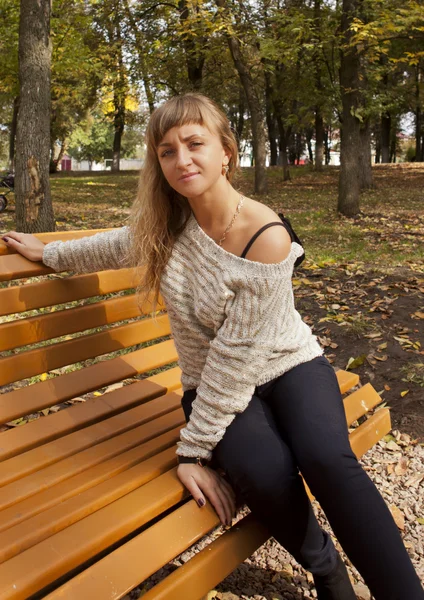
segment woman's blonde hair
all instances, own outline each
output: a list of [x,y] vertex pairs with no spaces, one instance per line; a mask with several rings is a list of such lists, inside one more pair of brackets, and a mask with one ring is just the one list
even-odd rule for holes
[[186,198],[171,188],[163,175],[158,158],[157,149],[164,136],[171,128],[189,124],[199,124],[206,127],[212,132],[217,132],[221,139],[222,144],[229,154],[229,168],[226,176],[230,182],[238,165],[238,150],[237,143],[226,116],[214,101],[200,94],[190,93],[171,98],[155,110],[150,117],[145,136],[146,152],[144,166],[141,171],[137,196],[132,208],[130,224],[130,244],[131,263],[138,266],[138,291],[140,295],[140,305],[149,299],[152,304],[152,312],[156,311],[158,307],[160,283],[163,272],[170,257],[175,241],[183,230],[191,214],[191,208]]

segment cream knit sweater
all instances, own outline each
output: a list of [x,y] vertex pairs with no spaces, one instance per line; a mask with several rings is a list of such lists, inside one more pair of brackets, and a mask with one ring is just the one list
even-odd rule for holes
[[[246,260],[228,252],[213,241],[201,228],[192,214],[184,230],[177,240],[161,281],[161,293],[167,308],[182,375],[181,379],[183,390],[198,388],[189,423],[181,431],[177,451],[178,455],[210,459],[214,449],[237,414],[245,410],[257,386],[267,382],[297,366],[323,354],[317,339],[295,309],[291,278],[295,259],[304,253],[302,247],[294,241],[286,259],[279,263],[267,264]],[[49,243],[44,249],[43,262],[57,271],[86,272],[132,266],[124,262],[129,242],[128,228],[122,228],[79,240]]]

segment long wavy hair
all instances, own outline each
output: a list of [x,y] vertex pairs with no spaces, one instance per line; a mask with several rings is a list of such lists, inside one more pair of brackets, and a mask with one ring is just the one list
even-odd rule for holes
[[156,109],[151,115],[145,135],[146,153],[144,166],[141,170],[137,196],[133,205],[130,218],[130,259],[132,264],[137,265],[137,278],[140,307],[145,302],[152,303],[152,312],[155,313],[159,306],[163,308],[160,302],[160,283],[163,272],[171,255],[175,241],[184,229],[191,214],[191,208],[187,199],[172,188],[165,179],[158,158],[157,148],[165,135],[171,128],[191,124],[200,124],[220,136],[222,145],[229,153],[229,167],[226,177],[230,182],[238,166],[238,149],[236,140],[226,116],[216,103],[204,95],[193,93],[188,93],[170,99]]

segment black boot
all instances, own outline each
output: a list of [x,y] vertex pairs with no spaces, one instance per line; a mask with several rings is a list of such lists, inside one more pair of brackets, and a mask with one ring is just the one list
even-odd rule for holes
[[318,600],[357,600],[356,594],[355,594],[345,565],[340,555],[338,554],[336,566],[328,575],[322,576],[313,575]]

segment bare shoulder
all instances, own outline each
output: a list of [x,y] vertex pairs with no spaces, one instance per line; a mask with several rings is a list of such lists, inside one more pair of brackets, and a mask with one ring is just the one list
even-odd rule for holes
[[[272,226],[263,231],[256,239],[247,253],[245,259],[268,264],[281,262],[289,255],[291,248],[291,238],[284,226]],[[282,222],[276,213],[267,206],[251,199],[247,199],[245,217],[246,229],[249,235],[249,239],[261,228],[270,223]]]

